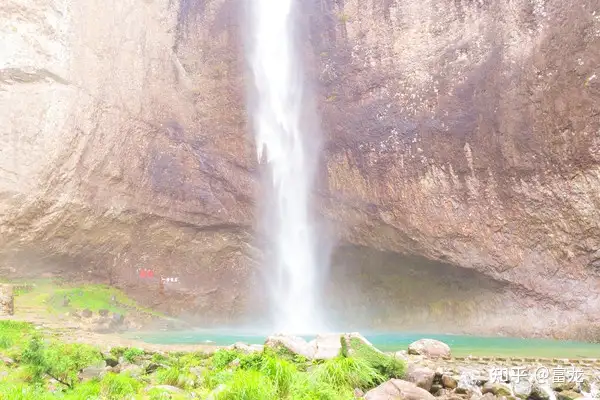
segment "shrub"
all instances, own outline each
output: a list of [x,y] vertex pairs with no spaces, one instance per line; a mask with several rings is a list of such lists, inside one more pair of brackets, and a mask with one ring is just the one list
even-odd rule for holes
[[234,360],[243,356],[240,353],[234,350],[222,349],[218,349],[213,355],[211,362],[212,367],[216,369],[222,369],[226,367]]
[[22,354],[21,361],[29,372],[32,382],[36,384],[42,384],[44,376],[48,376],[65,385],[71,389],[78,381],[78,374],[80,370],[86,367],[102,360],[100,352],[96,349],[88,345],[78,344],[52,343],[47,347],[39,336],[35,336],[29,342]]
[[123,358],[130,363],[135,363],[140,357],[144,355],[144,351],[140,349],[136,348],[127,348],[123,353]]

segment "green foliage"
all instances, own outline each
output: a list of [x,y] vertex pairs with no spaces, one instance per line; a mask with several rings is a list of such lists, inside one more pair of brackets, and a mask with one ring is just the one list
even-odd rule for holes
[[354,399],[354,394],[352,389],[347,387],[336,388],[326,383],[316,380],[313,376],[306,374],[297,374],[290,390],[290,400],[337,400]]
[[227,388],[216,396],[216,400],[280,400],[277,394],[277,390],[274,384],[269,378],[258,371],[254,370],[240,370],[236,371],[232,377],[231,381],[227,383]]
[[213,355],[211,360],[211,364],[214,369],[222,369],[226,367],[234,360],[243,357],[238,351],[226,349],[218,349]]
[[393,357],[387,355],[378,351],[372,347],[364,343],[359,338],[351,338],[348,352],[353,358],[365,360],[368,364],[374,368],[385,378],[402,378],[405,373],[405,364],[403,360]]
[[[79,383],[78,376],[80,370],[102,360],[102,355],[96,348],[79,344],[68,344],[44,340],[30,325],[5,325],[0,335],[10,336],[10,332],[20,332],[25,329],[31,337],[23,344],[15,360],[20,366],[8,369],[9,374],[0,380],[0,400],[11,399],[111,400],[116,399],[184,399],[192,392],[199,398],[207,398],[211,393],[215,400],[349,400],[354,398],[353,389],[357,387],[366,391],[391,377],[402,377],[405,367],[403,362],[379,352],[355,338],[342,341],[341,355],[334,359],[325,361],[311,361],[282,349],[267,348],[262,352],[245,353],[237,350],[221,349],[211,355],[199,352],[187,353],[152,354],[151,361],[160,366],[153,372],[149,372],[140,379],[125,373],[118,374],[108,373],[102,378]],[[129,362],[137,361],[146,353],[138,348],[112,348],[111,357],[122,357]],[[184,390],[186,394],[170,393],[162,388],[154,388],[149,391],[140,389],[150,383],[177,387]],[[49,388],[48,377],[64,384],[54,384],[54,393],[45,392]],[[200,372],[192,373],[190,368],[197,368]],[[212,392],[221,385],[223,390]]]
[[21,361],[29,373],[32,382],[37,385],[41,385],[45,376],[51,377],[63,384],[71,388],[78,382],[78,374],[80,370],[102,360],[100,352],[91,346],[79,344],[53,343],[49,345],[45,345],[40,336],[34,336],[29,342],[22,354]]
[[27,337],[31,335],[34,330],[33,325],[29,323],[17,321],[8,320],[0,321],[0,349],[8,349],[16,345],[25,341]]
[[209,371],[203,375],[202,385],[209,390],[213,390],[214,389],[221,384],[225,384],[230,381],[233,375],[233,371],[229,370],[215,370]]
[[34,336],[23,351],[21,357],[21,361],[29,375],[31,382],[37,385],[41,385],[47,369],[46,360],[44,354],[44,344],[40,336]]
[[157,388],[152,388],[152,389],[148,391],[147,396],[141,397],[145,400],[172,400],[173,398],[172,394],[170,392],[163,389]]
[[103,399],[110,400],[118,400],[134,394],[139,390],[142,384],[137,380],[126,374],[120,374],[108,373],[100,382],[100,394]]
[[123,358],[130,363],[135,363],[140,357],[144,355],[144,351],[140,349],[136,348],[127,348],[123,353]]
[[[158,312],[142,307],[120,290],[104,285],[89,284],[78,286],[71,286],[62,282],[57,282],[50,280],[36,280],[34,285],[30,282],[26,285],[27,291],[15,292],[15,306],[17,310],[23,307],[37,309],[41,312],[62,313],[73,310],[89,309],[94,312],[104,309],[118,313],[125,314],[134,310],[138,312],[155,316],[164,316]],[[67,306],[63,303],[66,297],[69,301]]]
[[166,356],[162,354],[158,353],[154,353],[153,355],[152,353],[151,360],[152,362],[158,364],[164,364],[168,363],[170,359]]
[[364,359],[348,357],[338,357],[331,360],[328,360],[316,367],[312,373],[316,381],[325,383],[335,388],[348,387],[366,389],[373,387],[385,380],[384,377],[372,366]]
[[159,369],[156,373],[156,380],[158,384],[173,386],[178,387],[183,389],[192,388],[195,383],[195,376],[189,372],[189,367],[186,367],[180,363],[178,363],[167,368]]
[[289,394],[294,378],[298,371],[292,363],[284,359],[281,359],[268,354],[264,354],[261,360],[259,370],[265,377],[269,378],[274,385],[279,398],[283,398]]
[[259,370],[263,362],[263,357],[267,354],[265,353],[252,352],[252,353],[245,354],[240,356],[240,363],[239,367],[242,369],[254,369]]
[[114,347],[110,349],[110,354],[117,359],[118,359],[123,356],[123,355],[128,348],[126,347]]
[[183,365],[187,367],[195,367],[204,365],[206,360],[210,356],[205,353],[199,352],[193,352],[191,353],[186,353],[179,357],[178,358],[179,362]]
[[73,390],[68,391],[63,394],[63,399],[68,400],[100,400],[100,383],[98,379],[94,379],[77,385]]
[[39,387],[23,384],[25,383],[4,383],[0,385],[0,400],[45,400],[53,397],[48,393],[43,391],[43,389]]

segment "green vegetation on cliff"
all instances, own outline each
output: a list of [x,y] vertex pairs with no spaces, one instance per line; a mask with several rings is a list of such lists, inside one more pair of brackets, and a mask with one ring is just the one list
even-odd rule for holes
[[354,399],[354,389],[366,391],[388,379],[403,374],[404,366],[400,361],[370,350],[366,344],[350,342],[350,348],[335,358],[324,361],[311,361],[301,357],[290,357],[269,348],[256,352],[222,349],[212,354],[200,353],[150,353],[134,348],[114,348],[107,354],[90,345],[64,343],[43,335],[30,324],[11,321],[0,321],[0,399],[34,400],[59,399],[72,400],[153,399],[187,399],[192,398],[222,400],[333,400]]

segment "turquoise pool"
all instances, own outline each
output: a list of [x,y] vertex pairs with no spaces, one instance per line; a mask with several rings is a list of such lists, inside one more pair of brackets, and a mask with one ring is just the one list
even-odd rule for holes
[[[600,344],[595,344],[570,341],[562,341],[538,339],[526,339],[502,337],[486,337],[440,334],[396,333],[372,333],[363,335],[382,351],[395,351],[405,349],[411,342],[425,337],[441,340],[450,346],[454,355],[459,356],[475,355],[480,356],[509,356],[532,357],[569,357],[573,358],[584,357],[600,358]],[[231,330],[199,330],[173,331],[138,333],[130,337],[153,344],[210,344],[226,346],[240,341],[251,344],[262,344],[267,336],[261,334]],[[307,340],[312,336],[305,336]]]

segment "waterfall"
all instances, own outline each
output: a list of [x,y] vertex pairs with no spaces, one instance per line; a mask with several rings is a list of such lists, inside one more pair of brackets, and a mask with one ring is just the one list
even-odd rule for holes
[[316,114],[307,90],[297,38],[296,4],[295,0],[247,0],[250,11],[247,59],[253,80],[249,98],[249,109],[253,126],[258,159],[266,171],[263,189],[264,228],[268,244],[264,250],[269,255],[266,275],[273,312],[274,328],[280,332],[311,333],[323,328],[317,298],[320,273],[319,241],[311,208],[311,195],[318,156],[319,136]]

